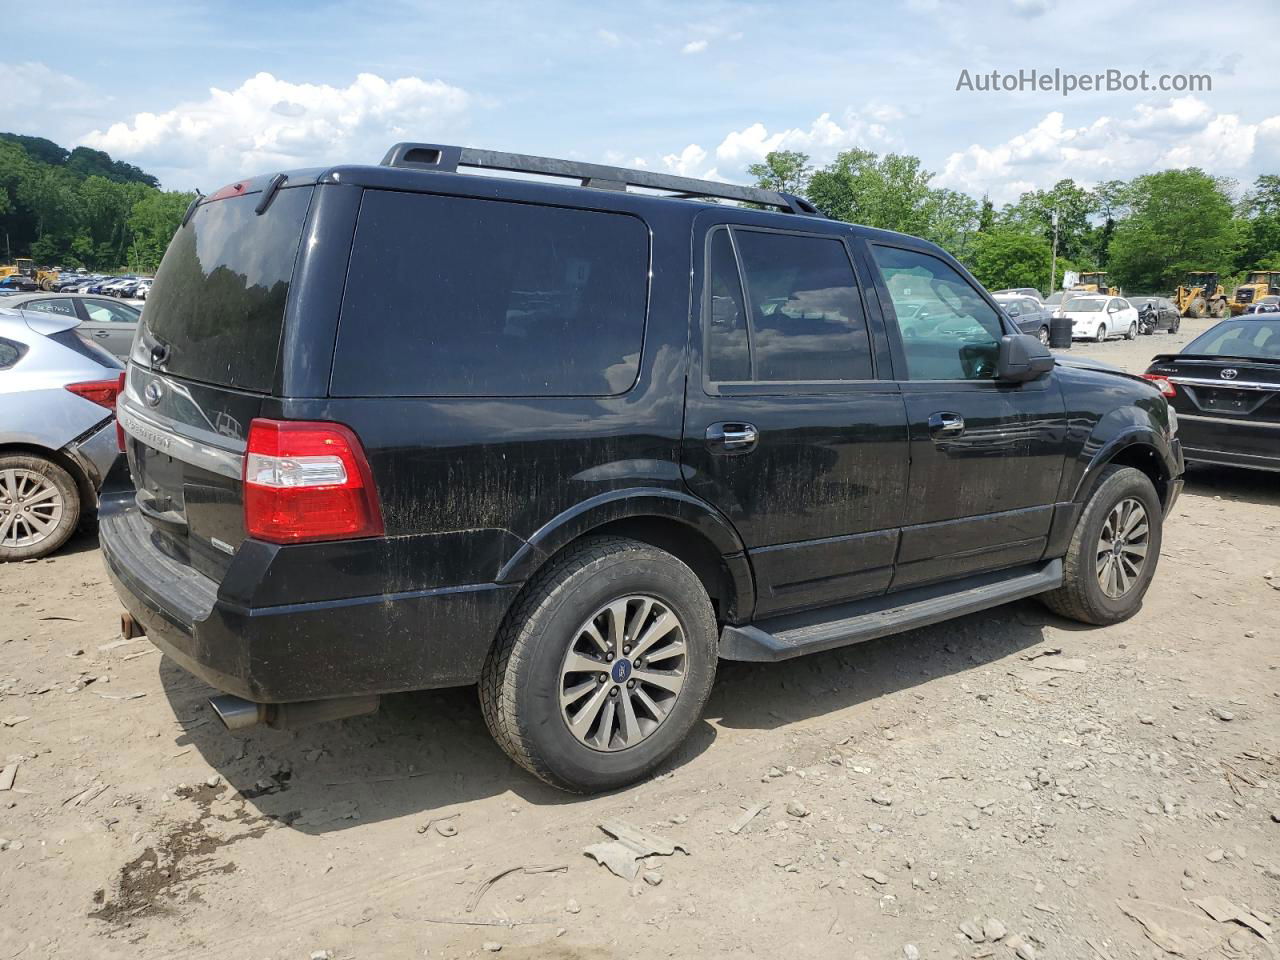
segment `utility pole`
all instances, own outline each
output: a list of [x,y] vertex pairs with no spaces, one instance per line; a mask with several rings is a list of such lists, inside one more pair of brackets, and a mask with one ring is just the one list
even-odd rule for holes
[[1050,281],[1047,294],[1051,295],[1055,292],[1056,272],[1056,251],[1058,243],[1058,233],[1059,219],[1058,210],[1055,208],[1052,212],[1053,240],[1051,258],[1051,262]]

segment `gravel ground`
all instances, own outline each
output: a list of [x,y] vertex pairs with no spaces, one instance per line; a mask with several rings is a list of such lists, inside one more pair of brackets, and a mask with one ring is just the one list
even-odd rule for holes
[[[661,776],[629,790],[584,800],[555,792],[517,771],[487,738],[472,689],[390,697],[380,715],[290,732],[234,736],[221,729],[203,703],[210,691],[142,642],[118,642],[117,611],[91,532],[48,561],[0,567],[0,746],[13,786],[0,796],[0,960],[64,957],[416,958],[485,955],[568,958],[686,957],[1031,958],[1274,957],[1272,925],[1280,907],[1280,485],[1265,474],[1196,470],[1166,529],[1165,554],[1142,612],[1115,628],[1083,628],[1026,601],[936,627],[774,666],[724,663],[704,722]],[[645,859],[634,882],[614,875],[582,853],[612,820],[628,823],[684,847]],[[1073,349],[1139,372],[1155,352],[1179,348],[1208,323],[1187,322],[1182,333]]]

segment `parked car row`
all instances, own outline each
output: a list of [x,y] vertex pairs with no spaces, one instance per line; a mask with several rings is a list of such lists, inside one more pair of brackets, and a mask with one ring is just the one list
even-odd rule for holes
[[1169,298],[1148,295],[1125,297],[1082,291],[1058,291],[1045,300],[1035,288],[1011,288],[994,292],[993,297],[1022,332],[1036,336],[1046,346],[1050,339],[1051,321],[1056,317],[1068,317],[1072,322],[1072,338],[1101,342],[1117,337],[1132,339],[1139,335],[1149,335],[1161,330],[1176,334],[1180,326],[1180,314]]
[[127,299],[146,299],[152,283],[152,278],[132,275],[122,277],[96,274],[68,274],[60,274],[58,280],[53,283],[52,288],[53,292],[98,294]]

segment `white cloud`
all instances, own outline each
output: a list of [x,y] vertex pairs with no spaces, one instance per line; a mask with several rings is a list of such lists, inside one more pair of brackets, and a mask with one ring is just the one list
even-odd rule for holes
[[1012,7],[1013,11],[1016,15],[1028,18],[1032,18],[1040,16],[1047,12],[1050,6],[1049,0],[1012,0]]
[[1161,105],[1138,104],[1127,119],[1103,116],[1079,127],[1068,126],[1061,111],[1050,112],[1031,129],[995,145],[974,144],[948,156],[935,183],[976,194],[988,192],[996,203],[1009,201],[1028,188],[1046,188],[1066,176],[1089,185],[1106,179],[1124,179],[1169,168],[1200,167],[1213,174],[1250,177],[1252,172],[1280,161],[1280,114],[1251,124],[1235,114],[1218,113],[1196,97],[1182,97]]
[[681,49],[681,53],[687,55],[698,54],[707,50],[709,43],[704,39],[687,42]]
[[361,73],[346,87],[283,81],[264,71],[250,78],[233,91],[211,88],[207,99],[185,103],[160,113],[145,112],[82,136],[81,142],[156,172],[168,187],[183,188],[198,185],[207,190],[244,175],[331,162],[375,162],[392,142],[402,139],[441,139],[442,130],[459,124],[472,100],[466,91],[437,80],[405,77],[389,81],[373,74]]
[[607,46],[612,47],[616,47],[620,45],[621,39],[618,34],[604,28],[597,30],[596,35],[599,40]]
[[[839,152],[858,145],[880,151],[894,149],[895,139],[882,123],[867,119],[857,112],[848,111],[837,121],[828,113],[821,114],[806,128],[787,128],[770,133],[764,124],[758,122],[724,136],[712,155],[698,144],[691,144],[678,154],[665,155],[661,160],[669,172],[711,179],[745,180],[747,167],[764,159],[768,153],[781,150],[796,150],[807,153],[816,164],[828,163]],[[889,108],[874,108],[872,114],[889,117]]]

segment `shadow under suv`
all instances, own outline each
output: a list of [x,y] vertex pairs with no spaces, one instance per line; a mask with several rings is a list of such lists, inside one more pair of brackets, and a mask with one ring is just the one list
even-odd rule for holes
[[1183,482],[1175,419],[1154,385],[1113,371],[1058,364],[1034,338],[1018,334],[982,287],[945,251],[920,239],[828,220],[802,200],[776,192],[587,164],[429,144],[398,144],[379,166],[344,166],[243,180],[193,204],[164,257],[136,338],[118,411],[129,460],[108,482],[99,515],[107,570],[134,623],[179,664],[224,692],[214,703],[228,726],[298,723],[371,711],[383,693],[477,683],[487,725],[509,756],[545,781],[579,792],[613,788],[649,774],[692,728],[710,691],[718,659],[778,660],[892,633],[1038,593],[1057,612],[1093,624],[1113,623],[1135,613],[1156,569],[1163,521]]

